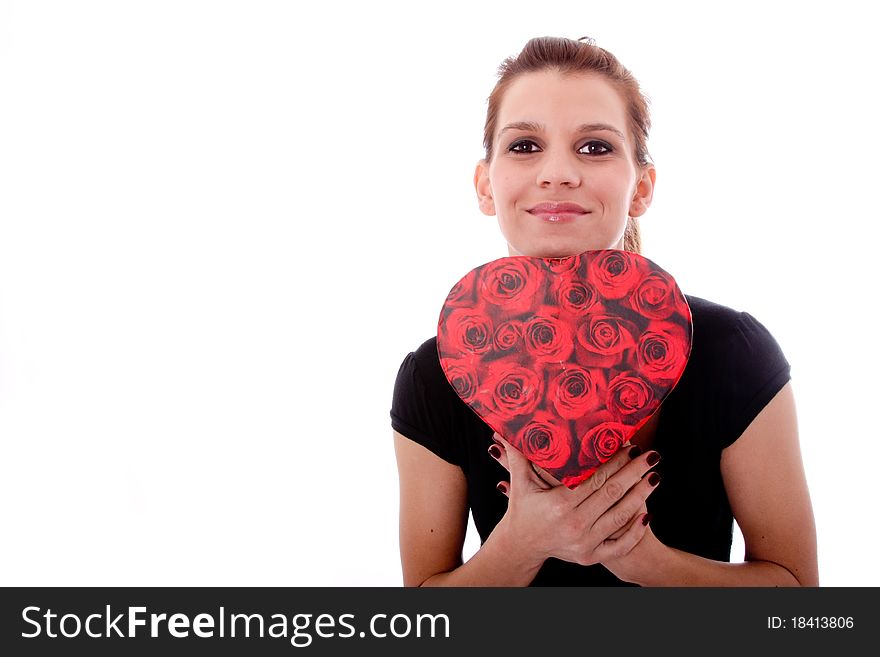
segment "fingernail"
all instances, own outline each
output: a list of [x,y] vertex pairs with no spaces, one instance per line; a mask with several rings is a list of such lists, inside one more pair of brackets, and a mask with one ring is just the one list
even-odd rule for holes
[[648,465],[652,466],[656,464],[660,460],[660,456],[658,452],[653,451],[648,454],[646,460]]
[[630,459],[633,459],[642,454],[642,450],[638,445],[631,447],[628,453]]
[[642,525],[647,526],[648,525],[652,518],[652,514],[648,513],[643,517],[642,521]]
[[506,482],[502,481],[497,484],[496,487],[501,493],[507,495],[508,490],[508,486]]
[[489,454],[496,459],[500,459],[502,453],[500,448],[496,444],[492,444],[488,449]]
[[659,474],[653,471],[648,477],[648,482],[652,487],[656,487],[659,482],[661,478]]

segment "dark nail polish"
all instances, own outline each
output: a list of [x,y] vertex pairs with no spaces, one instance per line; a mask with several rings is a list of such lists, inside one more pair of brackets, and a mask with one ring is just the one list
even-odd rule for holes
[[496,486],[496,487],[501,493],[506,495],[507,493],[507,486],[506,482],[499,482]]
[[652,487],[656,487],[659,482],[661,478],[659,474],[653,471],[648,477],[648,482]]
[[660,456],[658,452],[653,451],[648,454],[646,460],[649,466],[654,466],[660,460]]
[[492,444],[488,449],[489,454],[496,459],[500,458],[502,453],[500,448],[496,444]]
[[642,454],[642,449],[638,446],[632,446],[629,451],[628,454],[631,460],[637,457]]
[[644,516],[642,520],[642,524],[646,526],[648,525],[652,518],[652,514],[649,513]]

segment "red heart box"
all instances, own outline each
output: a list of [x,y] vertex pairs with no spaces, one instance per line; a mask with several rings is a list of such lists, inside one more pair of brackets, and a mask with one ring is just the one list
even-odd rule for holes
[[690,354],[693,330],[690,308],[673,278],[656,264],[638,254],[617,250],[597,250],[566,258],[548,259],[520,256],[502,258],[473,269],[452,288],[440,313],[437,344],[441,367],[457,394],[494,430],[532,461],[572,489],[612,456],[650,418],[681,377]]

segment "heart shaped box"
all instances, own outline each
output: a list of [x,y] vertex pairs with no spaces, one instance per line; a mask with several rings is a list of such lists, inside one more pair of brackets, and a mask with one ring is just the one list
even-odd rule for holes
[[651,261],[635,253],[618,250],[596,250],[565,258],[505,257],[475,268],[451,289],[440,313],[437,344],[441,367],[459,397],[493,429],[529,459],[572,489],[605,462],[644,425],[681,378],[691,351],[693,329],[690,308],[672,276]]

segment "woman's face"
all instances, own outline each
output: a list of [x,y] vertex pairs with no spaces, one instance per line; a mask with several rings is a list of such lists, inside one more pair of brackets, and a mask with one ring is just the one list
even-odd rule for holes
[[638,167],[634,158],[634,144],[628,127],[627,114],[623,99],[602,76],[587,74],[562,75],[554,70],[522,74],[506,90],[500,105],[491,162],[479,162],[474,179],[481,210],[485,215],[496,215],[512,256],[563,257],[594,249],[623,248],[623,238],[628,216],[638,217],[644,213],[651,201],[655,174],[652,166]]

